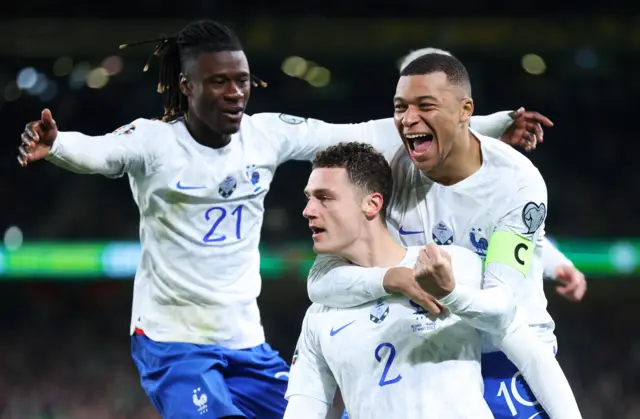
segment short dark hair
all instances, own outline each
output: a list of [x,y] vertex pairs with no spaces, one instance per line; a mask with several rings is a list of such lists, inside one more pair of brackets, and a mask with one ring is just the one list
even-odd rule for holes
[[428,53],[417,58],[409,64],[401,71],[400,76],[426,75],[437,72],[442,72],[446,75],[449,82],[463,87],[470,97],[472,92],[469,74],[465,66],[456,58],[452,56],[438,53]]
[[[164,110],[163,121],[169,121],[185,114],[188,110],[187,98],[182,93],[180,89],[180,77],[185,61],[195,57],[204,52],[239,51],[243,50],[240,40],[233,30],[220,22],[209,20],[198,20],[189,23],[175,35],[162,37],[128,44],[120,45],[121,49],[128,47],[151,43],[157,43],[153,54],[159,58],[160,62],[158,93],[166,93],[164,97]],[[267,86],[264,82],[256,77],[252,76],[252,85]],[[146,63],[144,71],[149,68],[149,62]]]
[[383,198],[382,208],[380,212],[381,220],[385,222],[388,204],[392,194],[393,180],[391,167],[383,155],[377,151],[371,145],[357,142],[342,142],[318,153],[312,163],[313,169],[320,168],[345,168],[350,182],[358,187],[367,194],[374,193],[380,193]]

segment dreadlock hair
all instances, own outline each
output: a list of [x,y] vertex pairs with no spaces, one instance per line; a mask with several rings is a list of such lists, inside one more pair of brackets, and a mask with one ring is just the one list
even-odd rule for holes
[[[164,112],[162,120],[167,122],[186,115],[188,108],[187,97],[180,91],[180,76],[184,64],[188,59],[196,57],[202,52],[242,51],[241,42],[233,30],[221,23],[210,20],[192,21],[176,34],[172,36],[166,36],[120,45],[120,49],[152,43],[156,43],[154,51],[147,61],[142,71],[147,71],[152,57],[156,56],[159,60],[159,80],[157,88],[157,92],[164,95],[163,100]],[[267,87],[266,83],[255,76],[251,76],[252,86]]]

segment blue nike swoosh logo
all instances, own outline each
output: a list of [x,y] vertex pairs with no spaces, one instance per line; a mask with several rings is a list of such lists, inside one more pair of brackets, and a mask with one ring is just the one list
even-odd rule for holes
[[330,336],[334,336],[335,335],[347,327],[355,322],[355,320],[354,320],[339,328],[334,330],[332,326],[332,328],[330,332]]
[[399,234],[402,235],[411,235],[424,233],[424,231],[407,231],[402,228],[404,227],[400,227],[399,230]]
[[183,186],[179,180],[176,185],[177,188],[183,190],[190,190],[199,189],[203,189],[206,187],[204,186]]

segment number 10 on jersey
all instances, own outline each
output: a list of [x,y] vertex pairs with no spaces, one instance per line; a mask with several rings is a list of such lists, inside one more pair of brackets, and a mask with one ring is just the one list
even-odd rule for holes
[[[235,238],[239,240],[241,239],[241,229],[243,205],[239,205],[230,212],[225,208],[221,206],[215,206],[208,209],[204,215],[205,221],[212,224],[208,231],[203,238],[203,243],[223,242],[229,238],[226,235],[215,231],[222,227],[223,222],[226,227],[228,223],[234,223],[235,229]],[[223,231],[228,229],[223,227]],[[231,218],[228,220],[224,219]]]

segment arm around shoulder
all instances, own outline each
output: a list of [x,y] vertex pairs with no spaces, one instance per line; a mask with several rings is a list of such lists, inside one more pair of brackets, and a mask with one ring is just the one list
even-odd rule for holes
[[356,306],[389,295],[385,289],[383,283],[387,268],[366,268],[350,264],[345,260],[339,257],[326,255],[318,255],[309,273],[307,286],[310,300],[316,303],[332,307],[342,308]]
[[397,151],[403,145],[392,118],[388,118],[353,124],[333,124],[315,119],[275,113],[260,113],[251,116],[251,124],[264,135],[273,146],[277,157],[278,164],[291,160],[301,160],[312,161],[317,153],[341,142],[361,142],[370,144],[385,156],[389,160]]

